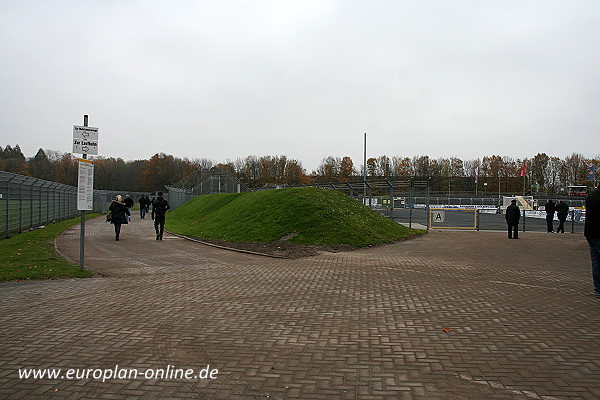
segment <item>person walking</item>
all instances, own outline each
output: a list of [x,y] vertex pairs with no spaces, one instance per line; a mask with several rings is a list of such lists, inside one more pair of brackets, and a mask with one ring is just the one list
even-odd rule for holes
[[142,195],[139,200],[140,208],[140,217],[141,219],[145,219],[146,210],[147,210],[146,204],[146,200],[144,196]]
[[511,205],[507,206],[505,217],[508,227],[508,239],[519,239],[518,234],[518,226],[521,214],[520,208],[516,204],[516,199],[511,200]]
[[557,233],[565,233],[564,226],[564,224],[567,218],[569,211],[569,205],[565,204],[563,200],[560,200],[558,204],[556,206],[556,210],[557,216],[559,220],[559,225],[557,231]]
[[594,293],[596,298],[600,298],[600,185],[595,189],[586,197],[585,204],[586,209],[584,230],[584,234],[589,244],[590,250],[592,269],[592,274],[594,286]]
[[127,217],[130,222],[131,219],[131,211],[134,205],[134,203],[133,199],[130,198],[129,194],[127,194],[125,199],[124,202],[129,211],[128,215]]
[[122,195],[117,195],[114,201],[113,199],[109,208],[112,214],[111,223],[114,224],[115,232],[115,237],[116,241],[119,241],[119,238],[122,224],[128,224],[128,215],[130,215],[130,211],[122,201]]
[[[153,211],[154,208],[154,204],[156,201],[156,197],[154,196],[153,195],[152,199],[149,204],[149,208],[151,205]],[[154,212],[151,212],[151,219],[154,220]]]
[[152,212],[156,234],[156,240],[162,240],[163,236],[165,221],[165,215],[167,211],[170,207],[167,201],[163,197],[163,193],[158,191],[158,197],[153,201],[153,205]]
[[547,228],[547,232],[549,233],[553,233],[554,232],[553,228],[553,224],[554,214],[556,210],[556,206],[554,202],[550,200],[545,204],[544,208],[546,213]]
[[148,195],[146,195],[145,198],[145,213],[148,214],[150,213],[150,208],[151,202]]

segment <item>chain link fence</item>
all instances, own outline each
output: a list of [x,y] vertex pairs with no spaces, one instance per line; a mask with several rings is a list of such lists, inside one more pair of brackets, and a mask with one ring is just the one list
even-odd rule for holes
[[[81,214],[77,209],[77,187],[16,174],[0,171],[0,228],[3,232],[3,236],[7,238],[12,234],[19,233],[25,230],[36,228],[57,221],[76,217]],[[100,191],[94,191],[93,212],[103,212],[105,203],[102,199]]]
[[228,172],[213,168],[211,169],[198,169],[183,179],[178,182],[166,187],[170,193],[168,199],[172,209],[177,208],[194,197],[205,194],[222,193],[238,193],[248,191],[248,188],[237,178]]
[[[7,238],[11,235],[42,226],[61,220],[78,217],[81,213],[77,209],[77,187],[8,172],[0,170],[0,228],[3,237]],[[124,197],[129,194],[136,204],[142,195],[148,195],[152,200],[152,194],[144,192],[134,192],[106,190],[94,190],[93,199],[93,212],[106,213],[110,202],[118,193]]]

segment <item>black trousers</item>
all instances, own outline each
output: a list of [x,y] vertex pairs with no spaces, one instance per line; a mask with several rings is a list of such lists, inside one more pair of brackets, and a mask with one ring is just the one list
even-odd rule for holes
[[559,226],[557,230],[557,233],[565,233],[564,226],[564,224],[566,220],[566,218],[564,219],[559,218]]
[[122,223],[114,223],[115,233],[115,238],[118,239],[120,234],[121,228]]
[[164,230],[165,220],[165,214],[155,214],[154,221],[155,230],[157,235],[158,236],[162,238]]
[[518,223],[507,223],[508,225],[508,238],[511,239],[514,237],[516,240],[518,237]]
[[550,216],[548,215],[546,216],[547,226],[547,232],[552,232],[554,231],[553,226],[553,221],[554,215]]

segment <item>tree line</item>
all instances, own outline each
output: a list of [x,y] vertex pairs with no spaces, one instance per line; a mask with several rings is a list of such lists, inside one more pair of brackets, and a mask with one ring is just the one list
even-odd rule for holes
[[[429,181],[433,191],[456,192],[519,192],[523,190],[541,193],[561,193],[570,185],[593,185],[588,180],[590,167],[596,165],[600,175],[600,156],[588,160],[578,152],[562,158],[539,153],[528,159],[518,159],[497,155],[493,155],[471,160],[462,160],[456,157],[432,159],[428,156],[400,157],[379,156],[367,159],[367,180],[416,178]],[[249,156],[217,163],[205,158],[192,159],[176,157],[162,153],[158,153],[146,160],[125,161],[121,158],[91,157],[95,161],[94,186],[99,189],[155,192],[182,179],[197,169],[216,169],[229,172],[251,188],[279,185],[296,185],[364,180],[363,165],[356,165],[350,157],[324,157],[315,171],[308,173],[300,161],[283,156]],[[35,156],[26,158],[18,145],[0,148],[0,170],[77,186],[77,158],[70,153],[39,149]]]

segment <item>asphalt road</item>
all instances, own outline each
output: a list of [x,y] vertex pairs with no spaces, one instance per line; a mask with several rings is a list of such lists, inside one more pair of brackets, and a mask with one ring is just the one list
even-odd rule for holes
[[[505,231],[507,227],[503,214],[495,214],[479,213],[479,230]],[[435,224],[434,226],[442,226],[462,228],[468,226],[474,226],[472,212],[453,212],[451,216],[447,211],[446,215],[447,217],[444,224]],[[522,218],[519,227],[520,231],[543,232],[547,232],[546,219],[534,218],[530,217]],[[401,223],[408,223],[411,219],[411,209],[395,209],[393,213],[394,220]],[[422,209],[412,209],[412,222],[427,226],[428,215],[426,211]],[[572,223],[568,220],[565,224],[565,233],[583,234],[584,223],[580,222]],[[554,232],[558,227],[558,221],[554,221]],[[387,211],[383,211],[384,215],[388,216]]]

